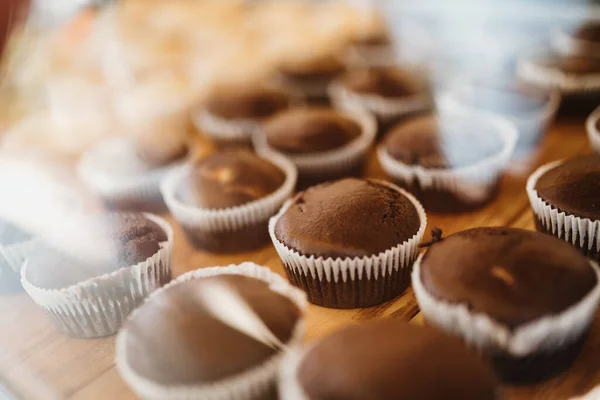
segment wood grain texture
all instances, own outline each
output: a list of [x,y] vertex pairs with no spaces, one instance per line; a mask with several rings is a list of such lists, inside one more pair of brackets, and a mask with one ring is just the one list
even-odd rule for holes
[[[92,340],[80,340],[69,338],[57,332],[43,314],[25,293],[0,296],[0,381],[24,399],[104,399],[127,400],[136,398],[120,378],[114,366],[114,337]],[[505,225],[533,229],[532,219],[525,190],[525,179],[536,166],[546,162],[590,151],[585,134],[582,119],[557,122],[540,146],[540,151],[524,162],[514,163],[505,175],[498,198],[480,210],[457,215],[428,214],[429,228],[440,227],[446,235],[468,228],[482,226]],[[506,389],[509,399],[561,399],[585,392],[600,382],[600,319],[598,319],[581,355],[571,369],[562,375],[541,385]],[[413,293],[411,289],[393,301],[374,307],[357,310],[332,310],[310,305],[307,314],[307,340],[314,340],[347,325],[378,318],[401,318],[416,324],[423,324]],[[232,255],[220,255],[197,251],[191,248],[177,225],[173,223],[175,230],[174,275],[198,268],[234,264],[249,260],[266,266],[283,275],[282,264],[271,245],[257,251]],[[381,178],[385,177],[373,154],[365,168],[365,176]]]

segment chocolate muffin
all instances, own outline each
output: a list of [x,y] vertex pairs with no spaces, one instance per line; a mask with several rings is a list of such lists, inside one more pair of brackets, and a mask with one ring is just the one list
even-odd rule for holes
[[426,218],[421,206],[414,198],[393,185],[378,181],[349,178],[316,186],[298,194],[292,201],[286,203],[278,215],[271,219],[269,227],[271,237],[281,258],[290,281],[307,292],[309,301],[322,306],[336,308],[348,308],[365,307],[381,303],[400,295],[408,285],[411,266],[416,256],[418,244],[422,237],[426,223]]
[[278,74],[278,78],[283,85],[301,93],[309,102],[319,104],[327,103],[327,87],[330,82],[345,71],[346,66],[341,58],[332,54],[320,55],[308,56],[286,61],[279,67]]
[[600,49],[600,24],[596,21],[589,21],[571,28],[559,31],[553,38],[555,47],[564,53],[573,55],[584,54],[597,54]]
[[374,138],[375,130],[373,119],[364,113],[350,115],[332,108],[314,107],[292,109],[280,113],[269,119],[263,124],[260,135],[257,135],[255,144],[257,148],[279,152],[290,158],[293,163],[298,167],[300,186],[305,187],[328,180],[332,180],[351,175],[358,175],[361,169],[367,151]]
[[600,44],[600,23],[596,22],[587,22],[575,30],[572,37],[583,40]]
[[[248,327],[231,325],[229,317],[220,313],[233,312],[228,308],[219,308],[211,291],[217,289],[224,295],[240,299],[254,313],[247,318],[258,318],[279,342],[288,345],[299,342],[302,336],[302,301],[298,301],[296,291],[268,269],[251,264],[245,264],[232,268],[211,268],[186,274],[170,285],[152,295],[146,303],[133,313],[124,326],[117,343],[117,364],[123,377],[142,398],[166,398],[174,396],[173,392],[179,390],[194,393],[193,398],[220,398],[209,395],[216,391],[241,392],[249,399],[277,398],[274,382],[281,356],[281,349],[274,345],[269,345],[257,338],[258,332],[244,331]],[[248,392],[255,393],[248,398]],[[153,394],[147,395],[149,388]],[[149,382],[141,386],[140,382]]]
[[492,400],[500,398],[500,389],[490,368],[464,347],[460,341],[433,329],[413,326],[399,319],[391,319],[368,322],[349,327],[321,340],[301,354],[291,354],[284,363],[284,376],[280,383],[281,400],[372,399],[411,399],[428,400],[449,399]]
[[527,184],[528,193],[534,213],[537,230],[553,235],[570,243],[577,248],[585,255],[597,261],[600,261],[600,240],[598,227],[600,226],[600,205],[598,201],[600,194],[600,156],[596,155],[578,156],[562,162],[548,164],[543,166],[531,175]]
[[503,166],[508,163],[516,142],[516,132],[512,125],[495,119],[458,117],[449,118],[426,116],[396,125],[386,136],[378,151],[378,156],[383,168],[396,182],[416,195],[429,211],[452,212],[468,210],[481,206],[493,199],[496,194]]
[[78,337],[99,337],[115,333],[128,313],[141,303],[150,292],[168,282],[171,276],[170,264],[172,233],[169,225],[163,220],[150,214],[129,214],[119,213],[77,219],[77,227],[81,234],[71,231],[71,224],[67,224],[63,235],[71,240],[68,248],[56,247],[56,243],[41,244],[31,253],[21,275],[24,288],[36,303],[45,310],[59,330],[67,334]]
[[207,135],[220,145],[250,143],[251,137],[257,130],[262,120],[287,108],[296,101],[288,91],[274,87],[262,85],[243,85],[241,86],[227,87],[216,91],[206,100],[195,121],[199,131]]
[[163,184],[163,194],[170,210],[174,217],[182,226],[189,240],[195,247],[209,251],[223,253],[243,251],[260,247],[268,242],[267,221],[292,193],[296,182],[296,169],[290,161],[278,155],[261,156],[246,150],[233,150],[219,152],[208,156],[180,171],[175,172]]
[[84,154],[78,165],[78,174],[80,179],[90,190],[104,202],[108,209],[126,211],[161,211],[166,208],[159,190],[160,182],[168,172],[184,163],[191,152],[185,140],[176,140],[168,145],[162,145],[151,140],[143,140],[119,138],[106,140]]
[[427,323],[459,336],[469,344],[475,347],[492,362],[498,373],[505,380],[511,382],[526,382],[544,379],[560,371],[570,364],[577,355],[600,299],[597,264],[593,265],[570,246],[554,237],[520,229],[495,227],[471,229],[454,234],[434,244],[424,256],[417,261],[413,274],[413,288]]

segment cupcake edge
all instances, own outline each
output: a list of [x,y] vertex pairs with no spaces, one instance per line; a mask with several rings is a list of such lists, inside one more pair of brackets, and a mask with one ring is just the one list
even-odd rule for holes
[[[582,218],[560,211],[542,199],[535,188],[537,182],[540,177],[550,170],[562,164],[565,161],[561,160],[542,165],[527,179],[526,189],[535,217],[539,220],[543,227],[554,236],[565,241],[582,250],[593,250],[596,252],[600,252],[600,220],[593,221],[588,218]],[[586,238],[588,241],[588,249],[583,248]]]
[[[149,294],[164,284],[171,276],[171,261],[173,241],[173,230],[168,222],[153,214],[143,213],[144,217],[156,223],[167,235],[167,240],[155,254],[145,261],[60,289],[43,289],[29,282],[27,275],[27,261],[21,269],[21,282],[25,290],[38,306],[44,309],[59,330],[69,335],[84,338],[94,338],[112,335],[117,332],[126,316]],[[127,291],[116,290],[115,283],[128,289]]]
[[565,73],[553,68],[540,65],[536,63],[534,59],[530,58],[521,58],[517,63],[517,76],[525,82],[547,89],[559,89],[563,95],[573,95],[594,93],[600,90],[600,72],[587,74],[581,76]]
[[[377,149],[377,156],[384,171],[393,179],[409,185],[416,180],[422,189],[430,189],[452,193],[467,203],[477,203],[486,199],[493,192],[497,182],[504,169],[509,163],[514,151],[518,137],[517,128],[507,120],[496,116],[479,114],[478,118],[486,120],[497,128],[500,138],[504,142],[502,150],[490,157],[479,161],[471,165],[463,167],[446,169],[438,169],[426,168],[419,165],[411,166],[394,159],[388,152],[384,143],[380,144]],[[462,112],[451,115],[462,115]]]
[[586,121],[586,129],[590,143],[592,147],[597,154],[600,154],[600,132],[598,129],[597,124],[600,119],[600,107],[598,107],[590,114]]
[[[128,364],[126,358],[126,341],[127,329],[122,329],[117,337],[115,362],[120,375],[139,396],[145,399],[159,400],[168,398],[174,400],[188,400],[203,398],[214,400],[257,400],[269,390],[271,385],[276,381],[281,361],[285,353],[276,354],[262,364],[244,372],[211,384],[199,385],[179,385],[169,386],[156,383],[137,374]],[[188,281],[201,278],[222,275],[242,275],[261,280],[269,284],[269,289],[290,299],[303,313],[307,306],[306,295],[300,290],[292,286],[282,277],[268,268],[250,262],[246,262],[239,265],[231,265],[224,267],[217,267],[203,268],[186,273],[151,294],[144,302],[149,302],[155,296],[169,288]],[[291,348],[299,345],[302,341],[305,328],[305,319],[301,316],[296,325],[288,343]],[[129,316],[130,320],[135,317],[135,311]]]
[[420,226],[416,233],[409,239],[392,248],[378,254],[364,257],[326,258],[302,255],[297,251],[288,247],[276,237],[275,226],[277,222],[289,208],[293,204],[293,200],[288,200],[277,214],[269,220],[269,234],[285,269],[302,275],[308,280],[312,280],[322,283],[334,283],[352,281],[371,280],[375,281],[382,280],[391,275],[393,271],[411,268],[413,262],[416,258],[419,250],[419,245],[423,238],[427,224],[427,219],[425,210],[415,197],[403,189],[385,181],[373,180],[392,189],[409,199],[417,211],[420,221]]
[[310,154],[292,155],[284,154],[269,146],[264,135],[260,132],[253,136],[253,141],[255,148],[268,154],[279,154],[291,160],[297,166],[299,178],[317,178],[320,176],[326,176],[338,174],[351,171],[364,160],[371,145],[374,141],[377,133],[377,124],[374,117],[366,112],[354,110],[352,113],[342,110],[338,110],[341,114],[359,124],[361,128],[361,135],[355,139],[338,149]]
[[328,95],[339,108],[348,111],[359,110],[363,110],[376,116],[386,121],[388,121],[411,114],[427,110],[431,108],[432,104],[430,97],[425,93],[398,98],[386,98],[382,96],[371,94],[363,94],[347,89],[338,79],[330,84],[328,88]]
[[37,238],[33,238],[28,240],[8,245],[0,245],[0,255],[13,272],[19,275],[22,267],[29,254],[40,244],[41,240]]
[[102,146],[119,146],[124,141],[112,138],[102,142],[84,154],[77,165],[77,176],[94,194],[102,198],[102,200],[116,203],[125,202],[137,202],[154,204],[162,202],[162,198],[159,187],[162,180],[165,176],[175,169],[188,162],[193,158],[193,154],[188,155],[184,159],[163,167],[151,170],[146,173],[130,176],[120,177],[116,175],[107,174],[94,168],[93,164],[99,156],[99,152]]
[[435,298],[425,288],[420,277],[420,264],[425,254],[421,254],[414,265],[412,275],[412,286],[420,308],[426,320],[444,331],[457,334],[470,345],[481,351],[501,351],[515,357],[523,357],[547,350],[551,350],[575,341],[583,335],[592,322],[600,300],[600,269],[597,263],[590,260],[590,264],[597,276],[596,286],[577,303],[555,315],[549,315],[521,325],[513,330],[483,313],[469,311],[468,307],[463,303],[454,304]]
[[161,191],[166,204],[175,220],[186,227],[204,232],[223,233],[234,231],[266,221],[275,214],[281,206],[293,193],[296,185],[298,174],[295,165],[284,157],[278,154],[258,151],[258,156],[276,165],[285,175],[285,179],[282,185],[274,192],[265,197],[239,206],[222,209],[216,209],[204,208],[186,204],[179,200],[176,195],[177,184],[194,168],[190,163],[172,172],[161,182]]

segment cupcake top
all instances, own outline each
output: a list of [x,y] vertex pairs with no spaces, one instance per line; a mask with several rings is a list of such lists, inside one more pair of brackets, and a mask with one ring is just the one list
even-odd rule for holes
[[495,86],[474,85],[471,90],[461,93],[459,100],[475,108],[498,112],[504,114],[519,116],[529,114],[544,109],[549,100],[549,95],[544,91],[530,87],[509,85]]
[[139,375],[154,382],[166,385],[210,384],[234,376],[262,364],[278,351],[241,332],[222,322],[207,307],[204,299],[198,294],[211,285],[223,285],[243,299],[256,315],[281,342],[286,343],[291,339],[296,325],[302,315],[299,308],[288,298],[271,290],[266,282],[241,275],[219,275],[212,277],[200,278],[173,285],[155,295],[135,312],[134,316],[123,327],[127,334],[125,343],[127,364]]
[[405,123],[401,123],[392,128],[384,140],[384,147],[390,156],[401,163],[428,168],[445,169],[469,166],[488,158],[499,152],[503,146],[500,138],[488,127],[481,125],[476,127],[466,121],[459,123],[455,120],[447,120],[429,116],[411,120]]
[[339,149],[359,137],[362,130],[359,124],[334,109],[317,107],[291,109],[280,113],[265,122],[262,130],[269,146],[283,153],[292,155],[307,154]]
[[27,240],[31,239],[31,235],[23,231],[13,224],[7,221],[0,219],[0,245],[8,245],[26,241]]
[[250,86],[243,86],[224,88],[216,92],[206,100],[205,106],[205,110],[212,115],[228,120],[255,119],[262,119],[289,107],[291,100],[289,94],[282,90],[261,85],[254,85]]
[[196,162],[191,171],[180,183],[177,192],[179,199],[189,205],[213,209],[222,209],[239,206],[268,196],[282,186],[286,178],[285,173],[278,167],[269,161],[247,150],[231,150],[213,154]]
[[583,218],[588,218],[592,220],[600,220],[600,155],[587,155],[570,159],[551,169],[540,176],[535,185],[535,189],[540,197],[550,205],[563,212]]
[[412,326],[400,320],[392,318],[355,325],[340,331],[318,342],[300,361],[296,377],[309,400],[344,399],[418,399],[422,400],[455,399],[491,400],[496,399],[496,381],[491,371],[478,357],[467,350],[460,341],[431,328]]
[[339,57],[332,55],[316,55],[313,57],[303,57],[287,61],[279,68],[279,72],[286,77],[294,79],[330,79],[344,72],[345,66],[341,59]]
[[572,36],[577,39],[596,43],[600,42],[600,23],[591,21],[586,23],[577,29],[573,32]]
[[344,75],[341,79],[341,83],[349,90],[357,93],[382,96],[388,98],[398,98],[415,95],[423,90],[417,80],[406,71],[395,67],[373,67],[371,68],[354,70]]
[[566,55],[560,56],[549,56],[540,58],[536,62],[540,65],[547,68],[557,70],[568,75],[581,75],[596,74],[600,73],[600,58],[591,57],[583,55]]
[[384,184],[371,180],[349,178],[316,186],[297,194],[290,206],[278,220],[275,226],[275,235],[284,245],[303,255],[328,258],[362,257],[376,255],[406,242],[418,232],[421,222],[417,210],[411,201],[401,193]]
[[[78,223],[78,229],[88,232],[94,232],[93,236],[84,236],[93,243],[80,243],[75,241],[72,248],[59,250],[49,246],[40,246],[31,256],[27,265],[27,281],[40,288],[47,289],[60,289],[145,261],[157,253],[161,247],[161,243],[168,241],[166,233],[154,222],[148,219],[141,214],[129,213],[115,213],[94,217],[88,217]],[[98,251],[89,252],[90,246]]]
[[597,285],[597,277],[588,260],[566,242],[546,234],[514,228],[495,227],[471,229],[454,234],[433,245],[421,261],[420,278],[425,289],[434,297],[449,303],[468,305],[470,311],[487,315],[496,321],[512,328],[543,317],[560,313],[582,300]]

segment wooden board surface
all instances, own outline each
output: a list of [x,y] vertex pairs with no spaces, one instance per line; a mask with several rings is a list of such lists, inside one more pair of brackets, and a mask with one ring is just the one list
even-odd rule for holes
[[[108,399],[123,400],[136,398],[121,379],[114,366],[114,337],[91,340],[72,339],[59,333],[24,292],[10,295],[0,295],[0,381],[21,399]],[[493,202],[477,211],[456,215],[441,215],[428,213],[429,228],[440,227],[446,235],[468,228],[480,226],[514,226],[534,230],[525,189],[525,179],[536,166],[546,162],[590,151],[585,134],[583,120],[560,120],[549,132],[537,153],[520,163],[515,162],[505,175],[499,197]],[[564,399],[585,393],[600,382],[600,318],[597,318],[588,341],[574,365],[563,374],[543,384],[505,389],[509,399]],[[310,305],[307,314],[307,340],[313,340],[347,325],[377,318],[399,318],[421,325],[422,319],[413,293],[410,288],[396,300],[374,307],[357,310],[333,310]],[[178,275],[196,268],[234,264],[249,260],[266,266],[283,275],[282,265],[272,245],[255,252],[231,255],[218,255],[199,252],[190,247],[178,226],[174,224],[175,229],[174,274]],[[365,169],[365,176],[385,178],[373,154]]]

